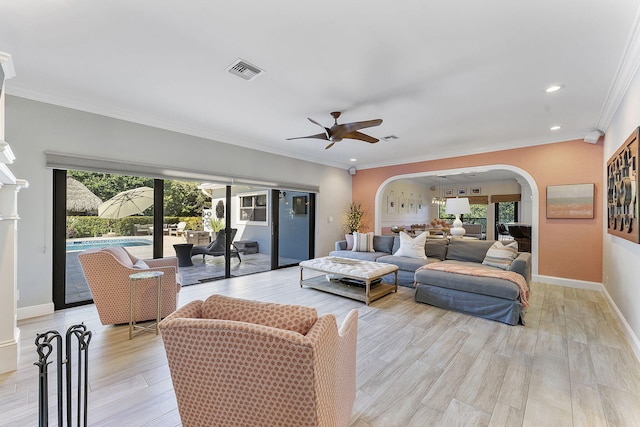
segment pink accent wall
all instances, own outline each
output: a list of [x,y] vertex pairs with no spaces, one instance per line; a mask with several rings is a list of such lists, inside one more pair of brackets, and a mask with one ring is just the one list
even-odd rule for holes
[[[602,283],[603,217],[603,197],[606,191],[603,181],[603,144],[601,139],[597,144],[584,143],[583,139],[565,142],[436,160],[384,167],[360,170],[353,176],[352,187],[352,200],[361,202],[366,212],[375,212],[375,194],[384,181],[390,177],[413,173],[498,164],[513,165],[529,173],[535,181],[539,192],[539,224],[533,226],[538,228],[538,275],[548,276]],[[595,183],[594,219],[546,219],[546,186],[551,185],[578,184]],[[369,230],[373,230],[374,214],[366,216]]]

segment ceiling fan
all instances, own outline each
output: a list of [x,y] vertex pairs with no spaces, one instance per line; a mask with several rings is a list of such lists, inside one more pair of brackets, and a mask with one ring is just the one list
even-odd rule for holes
[[331,114],[334,119],[334,125],[330,128],[325,127],[316,121],[310,118],[308,120],[324,129],[324,133],[302,137],[288,138],[286,140],[303,139],[310,138],[327,140],[332,142],[324,148],[327,149],[331,148],[335,143],[340,141],[343,139],[352,139],[361,140],[370,143],[375,143],[380,140],[360,132],[358,131],[364,128],[377,126],[381,124],[382,120],[378,119],[340,124],[336,123],[342,112],[332,112]]

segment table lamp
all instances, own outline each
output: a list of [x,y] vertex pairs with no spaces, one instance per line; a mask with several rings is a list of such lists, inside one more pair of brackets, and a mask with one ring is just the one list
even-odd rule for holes
[[466,214],[471,212],[468,198],[457,198],[450,198],[446,200],[446,208],[445,210],[446,214],[451,214],[455,215],[455,219],[453,223],[453,228],[450,229],[450,234],[455,237],[461,237],[465,234],[465,230],[462,226],[462,222],[459,217],[462,214]]

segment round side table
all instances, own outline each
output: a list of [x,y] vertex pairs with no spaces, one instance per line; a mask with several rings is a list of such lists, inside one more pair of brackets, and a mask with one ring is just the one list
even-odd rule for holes
[[[130,280],[129,293],[130,298],[129,303],[130,308],[129,331],[129,340],[131,340],[136,329],[140,331],[153,332],[158,336],[158,324],[161,319],[162,277],[165,272],[157,271],[142,271],[142,272],[131,274],[129,277]],[[156,305],[157,311],[156,322],[147,326],[137,325],[135,316],[136,310],[136,292],[138,281],[156,279],[157,291],[157,296]]]

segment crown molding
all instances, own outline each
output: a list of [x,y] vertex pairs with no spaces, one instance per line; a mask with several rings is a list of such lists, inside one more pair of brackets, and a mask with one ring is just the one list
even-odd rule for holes
[[8,143],[2,140],[0,140],[0,163],[9,164],[13,163],[14,159],[15,161],[15,156],[12,151],[11,148]]
[[342,169],[350,167],[350,163],[330,160],[326,161],[317,159],[303,153],[293,153],[270,146],[266,146],[258,141],[253,141],[246,138],[241,139],[221,133],[197,128],[179,123],[155,118],[151,116],[113,108],[106,106],[89,103],[74,99],[57,96],[52,96],[45,94],[14,87],[9,87],[6,91],[7,95],[78,111],[133,123],[141,125],[206,139],[214,142],[242,147],[309,162]]
[[368,163],[364,163],[358,166],[359,169],[369,169],[381,167],[395,166],[403,164],[422,162],[487,153],[542,145],[559,143],[578,139],[582,140],[588,131],[585,129],[572,132],[568,132],[560,134],[555,134],[551,136],[514,140],[507,140],[501,143],[488,147],[480,144],[471,149],[469,147],[459,148],[452,143],[448,150],[442,150],[435,152],[431,152],[421,156],[411,155],[404,158],[399,158],[392,161],[387,161]]
[[596,128],[605,132],[612,120],[640,66],[640,8],[637,12],[631,32],[625,48],[623,56],[602,109]]
[[2,66],[5,76],[5,80],[9,79],[15,76],[15,71],[11,55],[4,52],[0,52],[0,66]]

